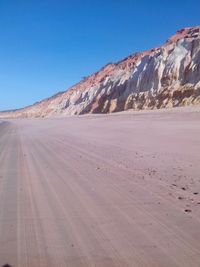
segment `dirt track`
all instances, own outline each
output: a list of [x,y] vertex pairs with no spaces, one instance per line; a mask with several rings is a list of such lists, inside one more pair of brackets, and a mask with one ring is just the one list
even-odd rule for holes
[[175,111],[164,112],[129,113],[99,116],[70,117],[65,119],[23,120],[4,121],[0,125],[0,266],[6,263],[19,267],[77,267],[81,266],[122,267],[200,267],[200,261],[200,113],[192,111]]

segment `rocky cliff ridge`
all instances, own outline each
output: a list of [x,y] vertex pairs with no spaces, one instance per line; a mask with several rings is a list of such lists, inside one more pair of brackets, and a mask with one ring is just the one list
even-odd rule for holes
[[185,28],[179,31],[166,42],[163,46],[139,53],[133,54],[119,62],[106,65],[99,71],[86,78],[68,90],[28,107],[18,110],[0,113],[0,117],[46,117],[60,115],[71,115],[91,113],[107,113],[121,111],[129,109],[154,109],[181,106],[193,104],[200,104],[200,26]]

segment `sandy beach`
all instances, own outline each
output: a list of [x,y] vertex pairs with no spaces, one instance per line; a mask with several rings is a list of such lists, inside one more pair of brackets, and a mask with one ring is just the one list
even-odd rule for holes
[[7,263],[14,267],[77,267],[81,266],[110,267],[200,267],[200,115],[199,108],[183,108],[174,110],[118,113],[111,115],[92,115],[62,118],[5,120],[0,123],[0,266]]

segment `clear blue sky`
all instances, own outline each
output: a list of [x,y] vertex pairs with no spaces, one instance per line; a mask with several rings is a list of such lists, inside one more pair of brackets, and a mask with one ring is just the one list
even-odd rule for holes
[[114,62],[134,52],[151,48],[161,44],[171,35],[181,28],[200,24],[200,0],[186,0],[177,1],[147,0],[76,0],[69,1],[56,0],[0,0],[0,110],[22,107],[52,95],[57,92],[65,90],[83,77],[92,73],[108,62]]

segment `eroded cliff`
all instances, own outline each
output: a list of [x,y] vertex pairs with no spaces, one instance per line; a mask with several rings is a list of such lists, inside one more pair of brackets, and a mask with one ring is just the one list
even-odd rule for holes
[[70,115],[90,113],[106,113],[126,110],[129,109],[155,109],[169,107],[181,106],[193,104],[200,104],[200,26],[185,28],[179,31],[166,42],[163,46],[139,53],[134,54],[115,64],[108,64],[99,71],[86,78],[68,90],[28,107],[14,111],[0,113],[0,117],[46,117],[58,115]]

